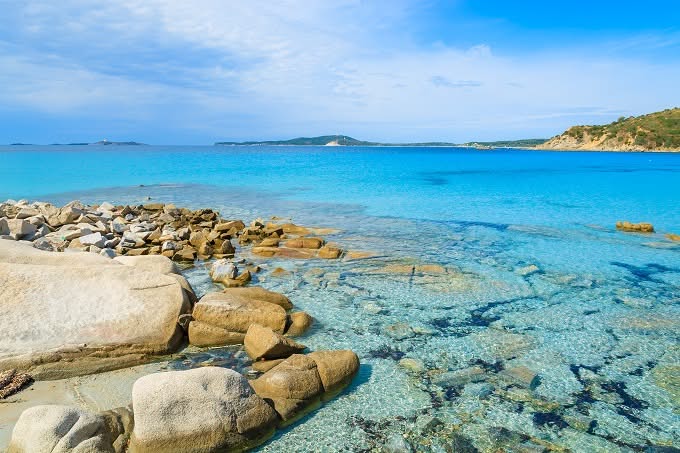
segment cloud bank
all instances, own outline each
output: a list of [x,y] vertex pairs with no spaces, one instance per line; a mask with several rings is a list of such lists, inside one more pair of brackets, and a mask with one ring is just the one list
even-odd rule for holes
[[143,2],[121,0],[102,2],[72,0],[23,3],[0,0],[3,11],[0,35],[0,142],[23,140],[48,141],[95,140],[103,137],[138,140],[155,143],[210,143],[214,141],[342,133],[369,140],[393,141],[428,140],[463,141],[552,136],[573,123],[604,122],[622,115],[637,114],[680,105],[680,59],[653,60],[606,51],[637,46],[677,46],[677,36],[671,33],[663,40],[646,35],[595,48],[559,46],[549,52],[526,50],[496,52],[481,36],[466,36],[477,41],[472,45],[458,45],[423,39],[421,13],[428,3],[402,0],[363,2],[357,0],[250,2],[148,0]]

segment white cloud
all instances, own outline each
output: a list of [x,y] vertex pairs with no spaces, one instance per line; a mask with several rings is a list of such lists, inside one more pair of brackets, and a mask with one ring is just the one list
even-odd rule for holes
[[405,0],[387,2],[284,0],[278,2],[201,0],[192,2],[165,0],[95,2],[70,0],[61,2],[31,2],[22,8],[14,5],[0,21],[0,45],[0,101],[11,107],[61,114],[86,111],[96,115],[145,120],[157,129],[178,127],[203,131],[208,142],[214,138],[237,138],[344,132],[375,140],[460,140],[550,135],[572,123],[656,110],[680,103],[680,96],[673,82],[680,79],[680,64],[675,60],[659,66],[643,61],[579,55],[573,51],[549,54],[497,55],[483,42],[468,48],[453,48],[439,43],[415,45],[409,22],[418,3]]

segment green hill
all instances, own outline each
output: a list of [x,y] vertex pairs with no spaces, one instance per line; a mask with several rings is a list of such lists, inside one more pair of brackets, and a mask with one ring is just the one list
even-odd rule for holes
[[680,151],[680,107],[635,117],[621,117],[616,121],[606,125],[584,126],[576,126],[572,127],[562,134],[554,137],[538,148],[545,149],[588,150],[639,151]]
[[286,140],[262,141],[230,142],[216,142],[215,145],[283,145],[312,146],[323,146],[329,144],[335,144],[343,146],[374,146],[380,144],[376,143],[363,141],[347,136],[341,135],[325,135],[327,136],[307,137],[302,137]]

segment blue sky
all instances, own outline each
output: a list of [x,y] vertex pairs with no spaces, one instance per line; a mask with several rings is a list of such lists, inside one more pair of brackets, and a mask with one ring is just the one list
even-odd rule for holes
[[680,105],[680,1],[550,1],[320,0],[240,1],[120,0],[98,1],[87,0],[37,1],[0,0],[0,143],[22,142],[41,143],[108,140],[135,140],[157,144],[209,144],[218,140],[270,139],[341,133],[368,140],[389,141],[443,140],[456,142],[553,136],[573,124],[606,123],[622,115],[636,115]]

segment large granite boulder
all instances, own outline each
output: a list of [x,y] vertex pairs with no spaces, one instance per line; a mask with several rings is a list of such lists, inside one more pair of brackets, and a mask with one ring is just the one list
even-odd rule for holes
[[271,369],[257,379],[251,381],[251,385],[258,395],[272,404],[282,421],[282,425],[290,424],[307,413],[319,407],[323,390],[323,385],[317,369],[316,362],[307,356],[299,354],[295,354]]
[[325,392],[323,399],[326,400],[333,397],[349,384],[359,370],[360,363],[356,354],[350,350],[335,350],[331,351],[314,351],[307,356],[315,361]]
[[286,335],[293,336],[298,336],[304,334],[311,326],[313,322],[312,316],[307,313],[303,311],[298,312],[294,312],[289,315],[289,320],[288,325],[286,329]]
[[275,332],[271,329],[257,324],[252,324],[249,328],[244,339],[244,344],[246,352],[251,359],[255,361],[262,360],[268,360],[286,358],[296,353],[300,353],[306,349],[306,346],[298,343]]
[[282,421],[282,425],[290,424],[318,406],[322,402],[335,396],[350,383],[358,371],[359,367],[359,359],[353,351],[319,351],[305,355],[295,354],[274,366],[257,379],[251,381],[251,385],[257,394],[272,404]]
[[7,453],[70,453],[74,452],[87,453],[95,453],[114,452],[112,436],[107,426],[105,417],[80,409],[67,406],[55,405],[43,405],[31,407],[23,412],[15,425]]
[[[239,338],[241,343],[251,324],[259,324],[270,328],[277,333],[283,333],[286,325],[287,318],[285,310],[279,305],[255,299],[246,298],[230,293],[206,293],[194,307],[192,315],[194,320],[189,324],[189,343],[199,346],[206,346],[224,344],[234,344],[234,339]],[[219,329],[208,329],[206,325]],[[232,334],[242,334],[239,337]],[[220,341],[221,337],[225,341]]]
[[255,394],[244,377],[232,370],[215,367],[206,367],[185,371],[178,371],[152,374],[141,378],[134,383],[132,394],[135,422],[130,442],[130,453],[155,452],[181,452],[242,451],[258,445],[273,434],[277,421],[276,413],[268,404]]
[[180,283],[175,278],[153,271],[125,265],[93,253],[55,253],[42,251],[25,244],[5,240],[0,242],[0,327],[4,339],[0,344],[0,371],[15,368],[20,371],[25,371],[37,379],[57,379],[69,376],[80,375],[134,365],[146,361],[153,355],[174,351],[183,342],[183,330],[176,324],[179,316],[190,311],[189,301]]

